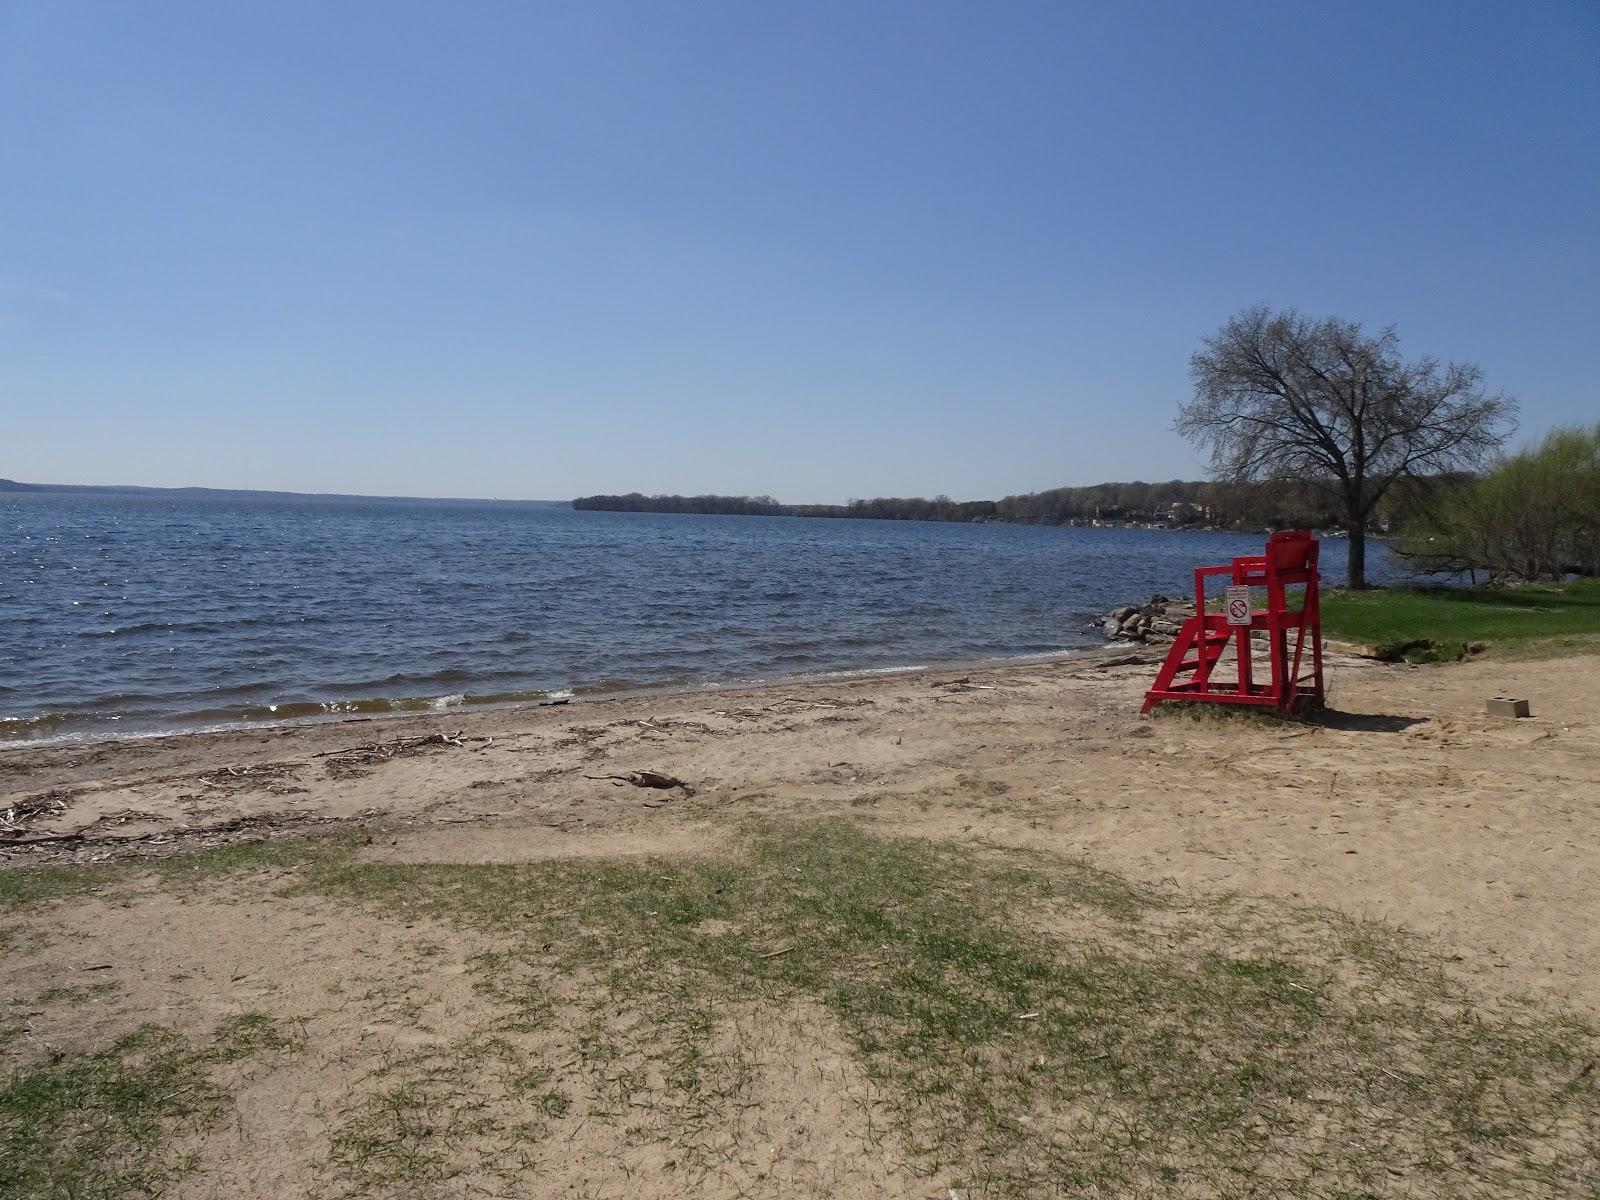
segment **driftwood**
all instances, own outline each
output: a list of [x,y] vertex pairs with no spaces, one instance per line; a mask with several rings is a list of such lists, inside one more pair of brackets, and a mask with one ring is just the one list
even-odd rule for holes
[[437,733],[397,739],[387,742],[378,741],[355,746],[320,752],[312,756],[318,758],[330,757],[355,759],[359,761],[376,761],[390,758],[434,745],[447,745],[463,749],[468,742],[492,742],[492,737],[465,737],[462,730],[452,734]]
[[0,840],[0,846],[5,848],[95,840],[115,842],[128,842],[146,840],[154,835],[143,835],[135,837],[120,837],[94,838],[86,829],[70,833],[62,834],[26,835],[19,832],[15,835],[8,832],[4,840]]
[[12,836],[23,833],[27,824],[42,817],[53,817],[66,811],[68,800],[75,798],[71,792],[46,792],[34,797],[14,801],[4,811],[0,811],[0,836]]
[[229,766],[211,769],[207,773],[191,777],[179,777],[180,781],[190,778],[204,786],[225,790],[232,788],[248,789],[254,785],[265,784],[296,775],[307,764],[296,760],[280,760],[260,763],[240,768]]
[[1130,654],[1104,659],[1097,659],[1086,664],[1084,669],[1102,669],[1137,664],[1144,664],[1150,661],[1138,654]]
[[631,785],[638,787],[661,789],[681,788],[688,795],[693,795],[693,788],[677,777],[654,771],[644,770],[612,775],[585,775],[584,778],[601,781],[612,781],[615,786]]
[[830,697],[814,700],[791,696],[786,696],[765,707],[768,711],[777,709],[787,704],[793,704],[808,708],[838,709],[873,705],[875,701],[863,697],[852,699],[836,697]]
[[368,809],[360,813],[340,817],[310,814],[266,814],[243,816],[210,825],[182,825],[151,833],[114,835],[97,833],[95,824],[69,833],[0,837],[0,849],[7,850],[36,846],[81,843],[124,845],[147,843],[157,844],[217,836],[244,831],[261,831],[272,832],[311,826],[349,825],[372,819],[379,811]]

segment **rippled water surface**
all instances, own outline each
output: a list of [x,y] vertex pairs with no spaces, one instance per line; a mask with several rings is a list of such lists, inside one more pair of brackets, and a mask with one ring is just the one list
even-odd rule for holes
[[[0,740],[285,719],[343,711],[384,711],[537,698],[544,694],[747,681],[779,676],[1062,652],[1104,643],[1087,621],[1114,605],[1187,589],[1189,567],[1259,550],[1260,537],[1137,530],[576,512],[564,506],[466,502],[200,499],[92,494],[14,494],[0,499]],[[1329,544],[1327,575],[1338,576],[1343,543]]]

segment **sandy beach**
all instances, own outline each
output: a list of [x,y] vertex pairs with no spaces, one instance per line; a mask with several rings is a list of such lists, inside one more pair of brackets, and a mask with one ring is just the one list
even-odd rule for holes
[[[0,846],[8,866],[142,855],[360,822],[401,832],[373,856],[471,862],[584,855],[635,855],[708,846],[745,814],[844,814],[903,832],[1067,851],[1149,880],[1296,897],[1397,923],[1457,947],[1466,970],[1600,1012],[1600,672],[1593,659],[1474,663],[1441,671],[1336,657],[1331,668],[1331,716],[1319,725],[1138,717],[1138,704],[1158,655],[1151,651],[1105,659],[929,672],[410,719],[396,718],[10,751],[0,755],[0,785],[9,801],[40,812]],[[1484,715],[1484,698],[1501,693],[1532,697],[1533,718],[1511,722]],[[639,788],[604,776],[650,770],[682,779],[692,790]]]
[[[195,849],[355,827],[359,862],[453,864],[717,857],[749,820],[837,818],[874,833],[1070,857],[1142,884],[1327,908],[1400,927],[1443,955],[1460,982],[1481,996],[1527,995],[1590,1018],[1600,1013],[1600,680],[1599,660],[1486,661],[1429,669],[1335,656],[1330,667],[1330,712],[1308,723],[1137,714],[1157,654],[1134,654],[401,719],[370,720],[9,751],[0,756],[0,785],[16,819],[1,849],[6,867],[158,860]],[[102,1003],[38,1011],[5,1053],[20,1062],[44,1047],[94,1044],[146,1020],[185,1027],[267,1004],[350,1046],[409,1045],[436,1035],[352,1003],[346,981],[417,994],[435,1024],[456,1028],[487,1002],[464,982],[478,938],[419,919],[403,929],[314,900],[274,901],[270,870],[238,888],[220,883],[177,898],[160,890],[68,897],[47,910],[48,945],[4,958],[0,990],[14,1005],[42,989],[111,982],[119,989]],[[792,1078],[763,1102],[765,1118],[806,1127],[785,1135],[798,1172],[781,1178],[802,1189],[833,1173],[847,1194],[935,1194],[844,1134],[836,1096],[863,1083],[848,1053],[796,1014],[756,1026],[763,1044],[803,1043],[816,1068],[810,1094]],[[329,1075],[247,1087],[235,1140],[177,1195],[317,1195],[314,1141],[337,1088]],[[604,1195],[616,1146],[577,1138],[563,1181]],[[442,970],[421,976],[396,946],[426,932],[449,947]],[[1501,692],[1531,698],[1533,717],[1514,721],[1485,716],[1484,698]],[[776,1194],[737,1174],[705,1195]],[[675,778],[686,786],[637,786],[638,771]]]

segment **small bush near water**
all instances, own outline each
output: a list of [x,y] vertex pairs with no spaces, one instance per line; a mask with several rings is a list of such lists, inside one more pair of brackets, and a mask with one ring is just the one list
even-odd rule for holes
[[1492,581],[1558,579],[1569,574],[1600,576],[1600,423],[1590,427],[1556,428],[1535,446],[1506,457],[1494,470],[1447,493],[1395,543],[1398,552],[1426,571],[1455,573],[1474,572]]

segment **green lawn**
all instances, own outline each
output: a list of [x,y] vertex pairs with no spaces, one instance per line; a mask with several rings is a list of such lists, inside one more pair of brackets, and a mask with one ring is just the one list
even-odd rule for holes
[[1356,592],[1339,590],[1325,593],[1322,603],[1325,634],[1334,639],[1378,647],[1386,657],[1423,661],[1451,661],[1480,646],[1502,653],[1517,654],[1600,650],[1600,579],[1577,582],[1500,588],[1405,587]]

